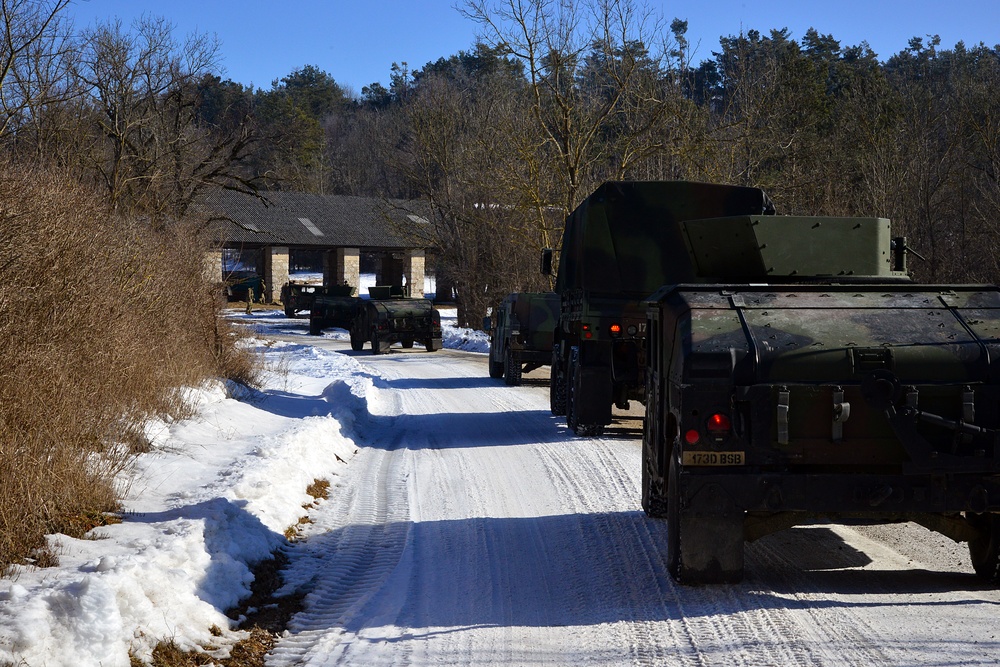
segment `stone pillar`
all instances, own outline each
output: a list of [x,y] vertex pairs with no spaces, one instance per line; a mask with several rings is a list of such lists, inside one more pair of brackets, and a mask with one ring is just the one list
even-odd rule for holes
[[[336,250],[325,254],[324,259],[324,285],[341,285],[346,283],[354,288],[354,294],[360,297],[360,250],[356,248],[337,248]],[[327,265],[332,262],[332,266]]]
[[407,295],[413,297],[424,297],[425,271],[425,251],[422,249],[413,249],[408,252],[404,262],[404,275],[406,283]]
[[221,249],[213,251],[208,251],[204,253],[203,260],[204,274],[206,279],[212,284],[220,284],[223,280],[223,258]]
[[289,251],[287,247],[273,246],[265,248],[263,255],[264,261],[263,273],[264,287],[264,303],[273,303],[280,298],[282,286],[289,281]]

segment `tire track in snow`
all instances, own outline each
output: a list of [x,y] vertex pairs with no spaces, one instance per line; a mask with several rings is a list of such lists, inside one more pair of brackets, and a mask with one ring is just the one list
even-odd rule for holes
[[[548,416],[547,390],[539,385],[512,388],[486,381],[485,361],[476,366],[466,356],[371,359],[381,375],[376,411],[390,418],[377,420],[394,447],[403,447],[404,438],[425,437],[412,451],[397,452],[378,494],[392,495],[385,521],[401,523],[361,544],[345,536],[367,520],[329,521],[313,530],[317,566],[299,565],[304,573],[339,567],[339,556],[320,549],[324,527],[346,534],[325,540],[332,549],[344,543],[344,564],[365,571],[364,556],[384,547],[391,552],[388,565],[375,564],[366,590],[334,589],[340,619],[317,624],[311,647],[297,654],[304,659],[279,664],[555,664],[706,665],[906,665],[904,639],[892,636],[892,620],[882,620],[883,609],[896,607],[895,617],[917,621],[905,636],[929,635],[925,643],[946,660],[978,665],[963,648],[946,646],[962,630],[936,632],[934,621],[917,618],[942,609],[951,623],[961,626],[961,608],[930,606],[926,599],[913,612],[899,613],[907,595],[873,571],[868,579],[894,599],[867,603],[865,588],[821,572],[839,564],[817,544],[818,573],[801,563],[802,551],[790,552],[768,537],[747,547],[747,579],[742,585],[693,588],[676,585],[665,570],[666,522],[647,519],[638,508],[639,439],[579,439],[566,436],[565,425]],[[421,415],[467,413],[465,438],[433,433],[432,418],[408,433],[407,409]],[[337,491],[329,507],[354,505],[355,497],[371,493],[369,477],[353,477]],[[359,456],[348,469],[366,466],[378,459]],[[992,593],[982,596],[987,604],[997,604]],[[870,551],[883,568],[884,554]],[[417,391],[395,391],[394,383]],[[433,557],[445,563],[425,567]],[[933,664],[927,652],[919,664]],[[445,367],[432,373],[431,363]],[[354,560],[346,556],[354,543]]]
[[[884,654],[855,654],[857,661],[840,662],[839,647],[863,634],[844,629],[803,629],[801,609],[783,609],[774,595],[749,585],[695,588],[675,585],[663,564],[666,542],[665,522],[647,519],[638,507],[638,439],[575,439],[549,417],[544,389],[431,380],[402,384],[405,391],[378,384],[378,411],[388,418],[380,435],[392,441],[390,449],[364,448],[348,467],[365,471],[350,478],[328,506],[348,502],[351,511],[314,529],[315,589],[307,599],[307,611],[293,619],[293,635],[283,640],[268,664],[536,664],[541,662],[652,665],[782,665],[887,664]],[[425,416],[457,410],[473,414],[506,413],[505,419],[459,421],[468,433],[434,433],[431,420],[408,420],[406,412]],[[403,376],[403,362],[418,375],[433,376],[431,369],[401,355],[395,359],[375,359],[371,365],[394,378]],[[449,364],[447,371],[468,379],[478,369]],[[853,620],[846,614],[836,625],[849,626]],[[750,570],[757,554],[747,552]]]
[[[665,521],[642,518],[632,521],[624,521],[621,513],[610,511],[594,488],[608,488],[614,496],[635,499],[638,495],[637,480],[624,469],[614,454],[624,443],[592,439],[590,449],[579,449],[580,460],[568,459],[550,445],[546,448],[553,481],[563,489],[560,495],[574,499],[574,511],[594,515],[596,531],[584,537],[586,555],[607,552],[610,557],[603,563],[596,559],[588,567],[626,567],[627,574],[609,580],[599,595],[644,613],[622,627],[636,664],[658,664],[663,661],[684,665],[794,665],[887,664],[886,655],[876,647],[866,650],[863,634],[854,630],[859,620],[842,613],[834,629],[804,632],[801,613],[775,605],[773,596],[755,594],[747,584],[737,586],[685,587],[677,584],[668,576],[662,559],[666,552]],[[857,660],[844,663],[842,649],[851,646]],[[622,545],[639,545],[639,554],[620,551]],[[660,597],[659,609],[649,599],[651,592]]]
[[354,625],[355,619],[362,615],[366,605],[388,581],[400,562],[408,539],[409,525],[406,502],[389,502],[405,495],[405,478],[398,475],[399,461],[406,451],[362,447],[343,476],[342,484],[347,494],[339,495],[325,506],[336,505],[336,509],[322,513],[322,520],[310,530],[312,537],[304,544],[290,550],[302,549],[285,573],[287,586],[309,589],[304,610],[293,617],[288,626],[289,633],[268,657],[267,664],[273,666],[314,664],[313,658],[334,653],[345,636],[343,628]]

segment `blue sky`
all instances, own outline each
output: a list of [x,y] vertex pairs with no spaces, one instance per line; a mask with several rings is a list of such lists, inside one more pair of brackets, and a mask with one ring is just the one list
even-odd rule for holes
[[[377,81],[387,85],[392,62],[407,62],[411,69],[419,69],[427,63],[469,49],[474,44],[478,25],[460,15],[451,0],[180,0],[74,0],[69,10],[79,28],[117,16],[127,23],[146,12],[163,17],[175,25],[179,37],[194,31],[213,33],[220,39],[225,75],[237,82],[268,89],[272,82],[305,65],[315,65],[359,95],[363,86]],[[882,60],[906,48],[910,37],[940,34],[943,47],[952,48],[959,40],[971,45],[984,42],[989,46],[1000,44],[1000,0],[757,0],[648,0],[649,7],[669,20],[678,17],[689,21],[688,38],[699,47],[694,62],[710,58],[721,37],[752,29],[766,33],[773,28],[788,28],[793,38],[801,38],[809,27],[833,36],[845,46],[867,41]]]

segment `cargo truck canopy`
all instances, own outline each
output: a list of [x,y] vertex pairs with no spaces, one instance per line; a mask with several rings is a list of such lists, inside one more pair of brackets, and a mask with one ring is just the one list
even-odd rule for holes
[[662,182],[609,182],[600,187],[567,218],[556,291],[581,289],[589,291],[647,296],[664,284],[695,281],[696,275],[679,223],[687,220],[733,216],[755,216],[773,214],[774,207],[764,192],[758,188],[677,181]]

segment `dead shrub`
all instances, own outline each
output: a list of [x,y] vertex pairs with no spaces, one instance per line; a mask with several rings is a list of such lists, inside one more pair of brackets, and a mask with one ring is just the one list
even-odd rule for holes
[[115,219],[98,200],[56,172],[4,164],[0,166],[0,336],[5,348],[0,360],[0,486],[0,568],[22,560],[47,532],[80,533],[80,517],[100,516],[119,508],[113,479],[130,464],[145,421],[152,416],[177,418],[185,413],[179,387],[196,386],[209,377],[229,377],[252,386],[257,380],[256,360],[237,346],[238,337],[222,317],[221,293],[203,273],[206,245],[193,228],[180,224],[154,230],[147,221]]

